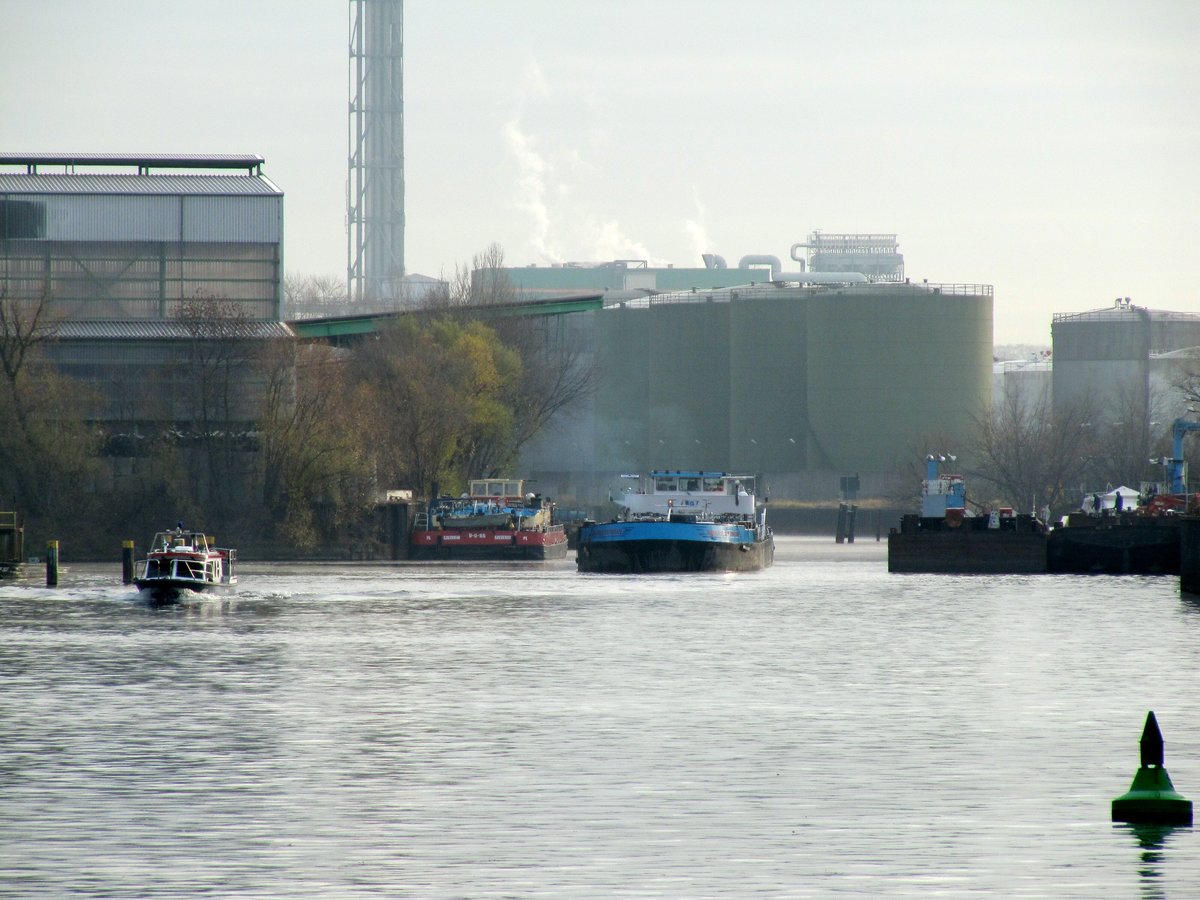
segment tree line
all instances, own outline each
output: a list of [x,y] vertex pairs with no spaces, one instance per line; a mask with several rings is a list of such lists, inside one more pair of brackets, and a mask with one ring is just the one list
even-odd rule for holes
[[[182,520],[266,556],[369,546],[377,537],[377,504],[387,489],[408,488],[417,496],[462,490],[470,478],[511,474],[521,447],[594,390],[598,371],[590,353],[533,317],[495,316],[515,295],[499,270],[500,250],[491,248],[472,263],[492,267],[497,277],[473,280],[465,267],[426,297],[421,308],[395,318],[358,344],[340,347],[288,338],[260,339],[232,302],[201,296],[182,305],[176,316],[186,335],[169,374],[144,372],[127,419],[96,413],[113,405],[102,385],[86,384],[63,375],[49,357],[60,326],[50,296],[28,301],[0,296],[0,508],[15,508],[25,519],[31,548],[42,538],[59,538],[80,557],[112,557],[114,540],[144,537]],[[149,422],[146,414],[174,382],[173,402]]]

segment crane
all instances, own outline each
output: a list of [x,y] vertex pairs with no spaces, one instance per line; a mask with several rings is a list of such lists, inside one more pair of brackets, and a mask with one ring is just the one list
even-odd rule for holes
[[1200,430],[1200,422],[1179,418],[1173,421],[1172,434],[1172,456],[1168,461],[1169,490],[1172,495],[1183,495],[1186,491],[1186,467],[1183,457],[1183,438],[1187,432]]

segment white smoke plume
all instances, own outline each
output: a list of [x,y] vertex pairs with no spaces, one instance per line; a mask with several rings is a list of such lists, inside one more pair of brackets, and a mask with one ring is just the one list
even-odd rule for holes
[[592,236],[592,258],[603,261],[618,259],[630,259],[647,260],[650,265],[661,265],[662,261],[653,258],[645,246],[629,237],[615,219],[591,224]]
[[524,133],[518,120],[511,120],[504,125],[504,137],[517,164],[518,172],[516,207],[530,217],[532,229],[529,241],[545,262],[562,262],[561,258],[549,244],[550,224],[550,211],[546,201],[546,186],[547,164],[535,147],[534,139]]
[[696,185],[691,185],[693,203],[696,210],[696,219],[686,218],[683,223],[683,231],[688,238],[694,253],[695,260],[699,260],[703,254],[712,252],[712,244],[707,232],[706,223],[706,210],[701,200]]
[[627,235],[620,223],[601,210],[582,208],[579,203],[571,203],[587,192],[576,193],[570,184],[571,177],[583,177],[594,183],[603,176],[604,163],[590,160],[586,151],[568,143],[571,133],[569,128],[556,130],[548,141],[542,142],[538,135],[527,130],[523,113],[529,106],[531,114],[536,113],[535,103],[563,102],[569,98],[557,97],[540,67],[532,59],[526,65],[516,96],[516,112],[503,128],[503,137],[517,168],[514,206],[528,218],[531,232],[527,242],[542,263],[560,263],[568,260],[600,262],[615,259],[645,259],[652,265],[666,265],[661,259],[654,259],[643,244]]

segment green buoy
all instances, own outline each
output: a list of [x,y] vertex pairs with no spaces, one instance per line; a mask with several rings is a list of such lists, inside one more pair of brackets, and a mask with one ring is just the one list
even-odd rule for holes
[[1192,825],[1192,803],[1176,792],[1164,765],[1164,742],[1153,711],[1149,711],[1140,741],[1141,764],[1128,792],[1112,801],[1112,821],[1136,824],[1174,825]]

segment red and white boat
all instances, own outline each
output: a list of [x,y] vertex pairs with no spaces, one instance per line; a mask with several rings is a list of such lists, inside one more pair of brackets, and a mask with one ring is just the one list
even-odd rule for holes
[[210,545],[208,537],[202,532],[185,530],[180,526],[174,530],[156,533],[146,557],[137,564],[134,585],[158,601],[179,599],[187,593],[225,592],[232,590],[237,584],[236,566],[237,550],[229,548],[218,548]]
[[565,558],[567,551],[567,537],[563,525],[555,521],[554,504],[538,494],[526,491],[526,484],[522,479],[472,479],[468,492],[459,498],[441,497],[431,500],[426,510],[417,515],[411,535],[410,557],[419,560],[539,560]]

